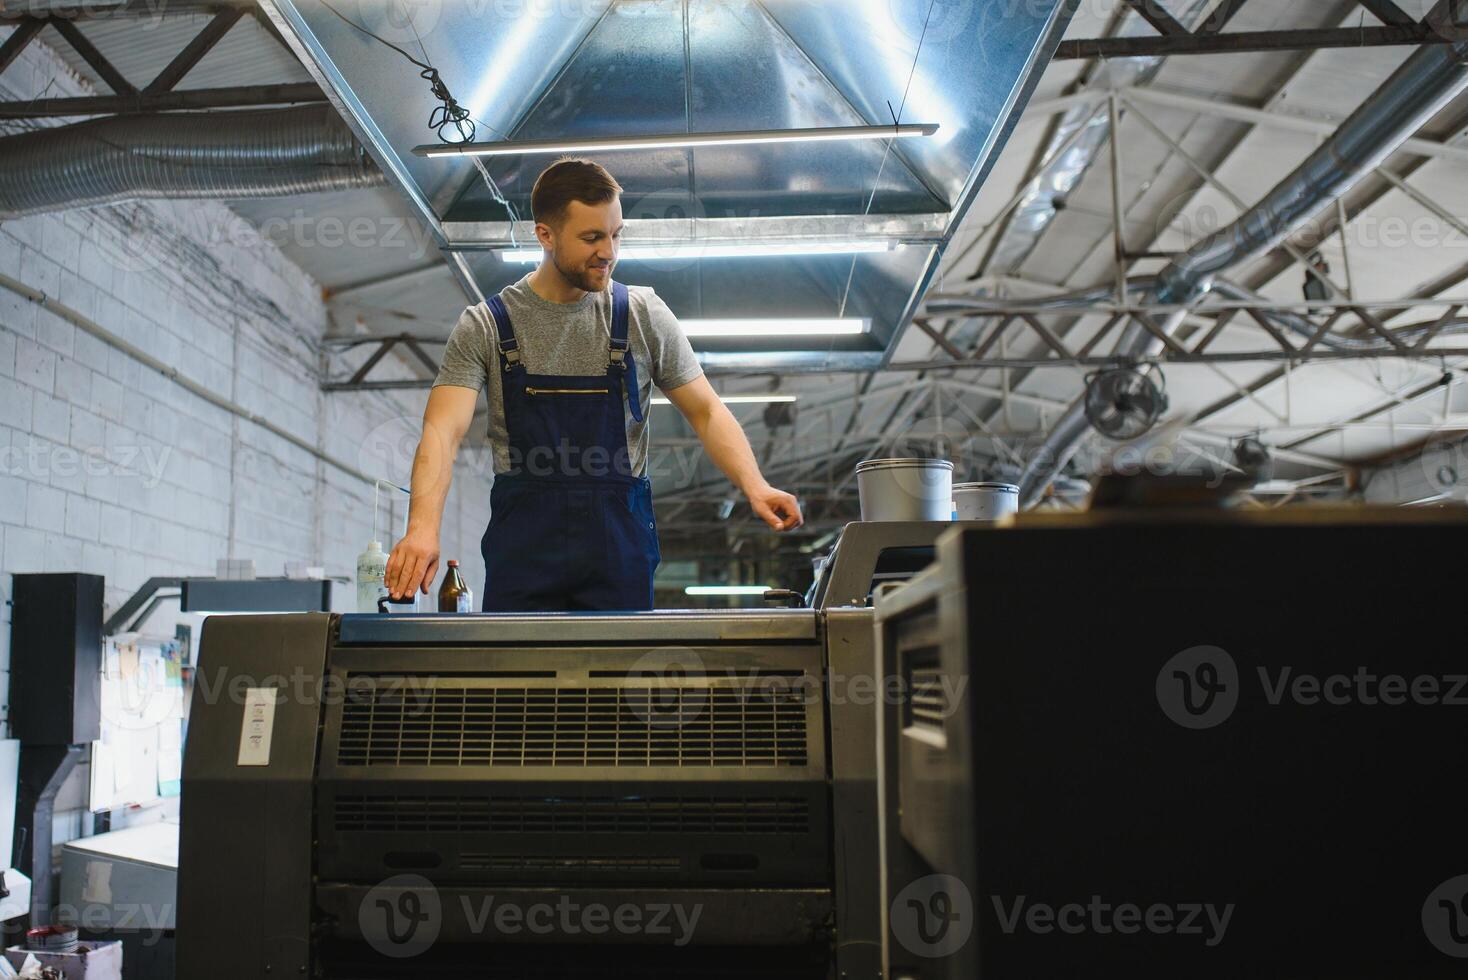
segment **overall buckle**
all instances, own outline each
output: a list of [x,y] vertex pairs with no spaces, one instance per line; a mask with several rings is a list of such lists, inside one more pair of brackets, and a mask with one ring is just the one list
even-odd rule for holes
[[509,342],[501,342],[499,345],[499,351],[504,364],[504,369],[507,373],[520,363],[521,357],[517,344],[514,340]]

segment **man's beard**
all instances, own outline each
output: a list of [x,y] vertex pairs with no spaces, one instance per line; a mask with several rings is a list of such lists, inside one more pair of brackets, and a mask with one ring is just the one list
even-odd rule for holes
[[588,292],[596,292],[605,290],[610,282],[610,274],[603,283],[598,283],[592,278],[590,270],[584,268],[576,268],[563,264],[558,255],[553,250],[552,260],[560,274],[569,284],[578,289]]

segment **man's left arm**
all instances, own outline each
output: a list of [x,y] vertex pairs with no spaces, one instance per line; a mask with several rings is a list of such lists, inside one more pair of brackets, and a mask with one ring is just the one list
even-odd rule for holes
[[714,391],[706,377],[701,374],[693,380],[664,392],[671,402],[686,418],[716,465],[748,499],[754,512],[776,531],[789,531],[801,526],[803,519],[796,498],[787,492],[772,487],[765,481],[743,429]]

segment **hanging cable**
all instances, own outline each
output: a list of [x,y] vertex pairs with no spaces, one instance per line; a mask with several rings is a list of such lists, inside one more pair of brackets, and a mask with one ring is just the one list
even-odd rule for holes
[[510,218],[510,240],[512,248],[518,248],[516,233],[516,228],[519,221],[517,210],[513,204],[507,199],[489,173],[481,158],[474,155],[471,160],[483,179],[493,200],[505,208]]
[[[337,17],[349,26],[395,51],[420,69],[420,76],[428,81],[432,94],[440,103],[430,115],[428,124],[442,142],[452,144],[473,142],[476,134],[476,123],[483,124],[453,97],[438,71],[433,65],[415,25],[409,22],[424,58],[420,60],[403,48],[385,39],[342,14],[327,0],[322,0],[323,5]],[[510,219],[510,239],[512,247],[518,247],[516,230],[519,220],[517,210],[502,192],[479,157],[471,155],[470,160],[483,179],[492,199],[505,209]],[[493,127],[484,124],[486,128],[500,135]]]
[[[426,61],[420,61],[403,48],[385,39],[347,17],[327,0],[322,0],[323,5],[339,19],[351,27],[396,52],[420,69],[420,76],[428,82],[433,96],[441,103],[431,112],[428,125],[444,143],[459,143],[473,141],[475,134],[475,127],[468,110],[459,104],[449,91],[436,68]],[[452,128],[454,139],[444,131]]]
[[[911,87],[936,0],[930,0],[898,108],[893,112],[889,99],[887,104],[894,126],[894,132],[900,126],[900,122]],[[862,213],[864,217],[869,214],[873,205],[887,161],[892,149],[894,140],[889,138],[886,143],[873,185]],[[853,254],[846,279],[837,308],[837,317],[844,316],[850,289],[852,285],[857,256]],[[833,337],[828,352],[828,356],[834,349],[835,341]]]

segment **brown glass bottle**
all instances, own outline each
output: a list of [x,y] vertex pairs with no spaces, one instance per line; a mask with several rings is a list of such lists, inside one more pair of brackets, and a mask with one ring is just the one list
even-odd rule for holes
[[438,597],[438,608],[440,612],[472,612],[472,593],[459,572],[459,563],[455,560],[448,560],[447,569]]

